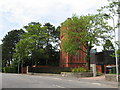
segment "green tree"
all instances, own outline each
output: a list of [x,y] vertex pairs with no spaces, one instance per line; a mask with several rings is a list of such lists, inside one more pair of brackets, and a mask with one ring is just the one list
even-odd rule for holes
[[118,0],[114,1],[116,0],[113,1],[111,0],[108,5],[104,6],[103,5],[100,9],[96,10],[100,12],[100,13],[104,13],[104,15],[107,11],[107,14],[111,16],[115,16],[119,14],[120,14],[120,9],[117,7],[120,7],[120,1]]
[[2,46],[2,63],[3,67],[7,65],[9,66],[11,61],[12,61],[13,54],[15,53],[14,49],[15,51],[15,46],[17,42],[19,42],[21,36],[24,32],[22,29],[20,30],[13,30],[9,32],[7,33],[9,34],[5,34],[7,35],[3,38],[2,43],[3,43]]
[[53,43],[56,42],[57,39],[59,35],[57,34],[59,33],[58,29],[55,29],[55,26],[54,26],[49,23],[45,23],[44,27],[45,25],[46,27],[46,31],[48,32],[46,32],[49,36],[48,41],[47,39],[47,44],[51,43],[49,44],[51,44],[52,41]]
[[59,48],[58,50],[59,43],[60,29],[59,25],[56,29],[53,25],[52,25],[49,23],[45,23],[44,27],[45,25],[47,29],[46,28],[47,32],[47,35],[48,33],[49,37],[47,41],[47,44],[45,48],[45,51],[48,56],[48,58],[46,58],[46,64],[51,65],[58,65],[59,63]]
[[119,59],[120,57],[120,49],[119,48],[117,52]]
[[106,40],[105,44],[103,46],[103,50],[115,50],[113,45],[111,41],[110,40]]
[[49,52],[51,52],[56,53],[54,52],[53,51],[53,47],[51,43],[53,42],[54,38],[52,35],[52,34],[55,30],[54,29],[54,25],[53,27],[50,23],[49,25],[48,23],[43,26],[38,22],[32,22],[27,25],[29,26],[24,26],[25,31],[26,31],[24,35],[23,34],[21,40],[17,43],[16,48],[16,53],[14,55],[15,62],[21,63],[19,64],[22,68],[23,64],[25,66],[30,65],[28,66],[37,65],[48,65],[50,61],[50,59],[54,59],[50,56],[51,55],[49,54],[54,55]]
[[[112,36],[110,35],[112,31],[112,27],[110,27],[106,21],[103,19],[106,19],[102,16],[104,15],[99,14],[95,14],[97,15],[91,15],[83,16],[77,17],[79,16],[73,16],[73,17],[68,19],[64,22],[62,23],[61,27],[68,27],[63,30],[62,29],[62,33],[64,33],[64,39],[62,41],[62,50],[65,52],[71,53],[71,54],[75,53],[79,50],[80,50],[84,51],[87,55],[86,57],[87,63],[87,69],[90,70],[90,51],[93,46],[94,48],[94,45],[100,45],[101,42],[103,42],[109,38],[112,38]],[[83,46],[87,49],[86,50],[85,52],[81,47],[82,46]]]
[[[107,11],[107,17],[110,17],[107,19],[111,19],[111,18],[115,20],[116,16],[117,16],[119,20],[120,16],[120,1],[119,0],[115,0],[111,1],[113,0],[109,0],[109,4],[105,6],[104,6],[99,9],[98,10],[100,14],[105,14]],[[113,21],[113,22],[115,25],[114,24],[114,28],[115,30],[118,26],[119,29],[120,25],[120,19],[117,24]],[[114,42],[118,47],[119,49],[120,47],[120,41],[116,41]],[[119,54],[119,50],[118,48],[118,52]],[[118,54],[118,56],[119,56],[119,55]]]
[[43,26],[46,26],[47,33],[49,36],[49,37],[47,41],[47,45],[46,46],[50,45],[48,44],[52,45],[53,48],[55,48],[55,50],[58,50],[60,37],[60,26],[59,26],[56,28],[52,25],[49,23],[47,23]]
[[15,59],[20,61],[18,62],[21,62],[22,67],[24,63],[25,66],[25,62],[27,65],[28,60],[30,60],[30,64],[33,65],[37,65],[38,63],[42,63],[39,61],[41,61],[44,56],[45,58],[44,51],[44,47],[45,47],[47,42],[46,39],[49,38],[48,34],[46,32],[46,27],[42,27],[40,23],[34,22],[32,22],[27,25],[29,26],[24,26],[25,31],[26,31],[24,35],[22,35],[22,40],[21,38],[20,42],[17,43],[16,48],[16,52],[14,56],[16,57]]
[[47,56],[48,54],[48,58],[46,58],[47,62],[46,63],[47,65],[58,66],[59,64],[59,51],[57,51],[55,47],[52,46],[52,44],[49,44],[49,45],[45,47],[45,52]]

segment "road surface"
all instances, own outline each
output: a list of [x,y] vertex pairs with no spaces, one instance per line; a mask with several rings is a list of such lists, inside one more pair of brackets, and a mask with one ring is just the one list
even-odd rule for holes
[[63,78],[51,76],[39,76],[31,75],[15,74],[4,74],[6,73],[2,74],[2,88],[113,88],[115,87],[104,85],[99,83],[91,82],[86,82],[74,79]]

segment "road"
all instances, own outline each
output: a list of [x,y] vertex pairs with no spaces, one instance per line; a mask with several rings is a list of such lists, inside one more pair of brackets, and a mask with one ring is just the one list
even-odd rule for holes
[[39,76],[31,75],[15,74],[2,74],[2,88],[114,88],[111,86],[103,85],[98,83],[90,82],[79,81],[79,80],[66,78],[62,78],[54,76]]

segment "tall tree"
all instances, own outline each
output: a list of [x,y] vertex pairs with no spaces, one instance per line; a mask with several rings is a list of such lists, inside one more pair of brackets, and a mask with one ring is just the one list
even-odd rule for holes
[[[60,27],[59,26],[56,28],[52,25],[49,23],[45,23],[44,27],[45,25],[46,27],[47,32],[49,36],[49,37],[47,41],[47,45],[45,49],[46,51],[47,56],[48,54],[48,58],[46,58],[46,64],[52,65],[50,64],[55,65],[58,65],[59,57],[59,51],[58,47],[59,43]],[[53,64],[52,63],[53,61]]]
[[[90,70],[90,51],[93,46],[94,48],[94,45],[100,45],[101,42],[109,38],[113,38],[112,37],[110,34],[112,31],[112,26],[111,28],[105,20],[104,21],[103,15],[97,14],[95,15],[91,15],[76,17],[78,16],[73,16],[73,17],[68,19],[64,22],[62,23],[61,28],[62,26],[64,29],[63,31],[64,35],[64,39],[62,39],[62,49],[64,52],[73,53],[71,54],[78,52],[76,51],[81,50],[85,52],[86,52],[87,56],[86,58],[87,62],[87,69]],[[82,50],[84,49],[80,47],[83,46],[86,48],[86,51]],[[66,28],[63,27],[68,27]]]
[[12,61],[13,54],[15,53],[14,49],[15,51],[15,46],[17,42],[19,42],[21,36],[24,32],[22,29],[20,30],[13,30],[9,32],[8,33],[3,39],[2,42],[3,42],[2,47],[2,61],[3,59],[2,63],[3,61],[3,66],[9,65],[7,66],[9,66],[11,61]]
[[22,40],[21,38],[20,42],[17,43],[16,48],[16,52],[14,56],[16,57],[14,58],[19,58],[15,60],[20,60],[18,61],[22,64],[21,65],[25,64],[28,60],[26,59],[29,59],[31,63],[29,64],[33,65],[37,65],[38,63],[42,63],[40,62],[45,55],[44,53],[44,49],[43,49],[46,45],[46,39],[49,38],[47,33],[46,32],[46,27],[42,27],[40,23],[36,22],[32,22],[27,25],[29,26],[24,26],[25,31],[26,31],[24,35],[22,35]]
[[[120,43],[119,39],[120,41],[119,37],[120,35],[118,35],[120,33],[120,0],[109,0],[109,4],[105,6],[104,6],[99,9],[98,10],[100,14],[107,14],[107,17],[110,17],[107,19],[113,19],[113,22],[114,26],[113,24],[114,27],[112,28],[116,29],[118,26],[118,34],[116,33],[113,34],[117,34],[118,36],[118,41],[116,41],[113,43],[117,45],[115,46],[118,46],[118,50],[118,52],[120,47]],[[118,22],[117,23],[115,22],[117,17],[118,17]],[[114,48],[116,48],[117,50],[117,47]],[[119,55],[118,54],[118,56],[119,56]]]
[[[118,29],[120,29],[120,1],[118,0],[109,0],[109,4],[105,6],[104,6],[99,9],[98,10],[100,14],[104,14],[108,16],[106,17],[110,17],[108,18],[109,20],[113,19],[113,23],[114,25],[113,26],[115,30],[118,26]],[[117,18],[116,20],[116,18],[118,17],[118,22],[116,23]],[[120,30],[118,30],[118,34],[120,33]],[[117,39],[119,40],[119,38]],[[116,33],[115,32],[115,34],[116,34]],[[119,36],[120,35],[118,35],[118,36]],[[116,43],[116,42],[115,41],[115,43]],[[119,41],[119,42],[120,42],[120,41]]]
[[50,53],[53,49],[52,45],[51,43],[53,42],[53,38],[52,34],[54,30],[54,26],[53,26],[50,24],[46,24],[43,26],[38,22],[32,22],[30,23],[26,26],[24,26],[25,31],[26,31],[24,35],[22,35],[22,40],[21,38],[20,42],[17,43],[16,48],[16,54],[15,52],[14,57],[17,61],[18,59],[20,64],[21,62],[22,67],[24,64],[25,66],[28,65],[48,65],[49,59],[51,58],[49,54],[52,54]]

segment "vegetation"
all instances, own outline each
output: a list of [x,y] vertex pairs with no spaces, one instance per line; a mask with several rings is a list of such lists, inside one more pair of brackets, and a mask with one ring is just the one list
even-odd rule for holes
[[[42,26],[40,23],[36,22],[32,22],[25,26],[23,27],[25,28],[18,30],[13,30],[9,32],[8,33],[3,39],[2,42],[4,43],[0,46],[2,46],[2,67],[4,67],[4,71],[7,72],[12,72],[9,70],[13,70],[13,67],[16,68],[16,69],[24,66],[43,65],[58,66],[59,64],[59,48],[58,50],[59,44],[59,39],[60,27],[55,28],[54,26],[49,23],[44,23],[46,24]],[[12,68],[11,66],[12,64]]]
[[[98,10],[100,14],[106,14],[107,15],[108,19],[113,19],[113,24],[114,24],[116,25],[114,25],[113,26],[113,30],[114,30],[118,27],[120,27],[119,24],[120,26],[120,21],[116,24],[115,23],[114,20],[115,22],[115,17],[119,17],[120,19],[120,1],[118,0],[111,1],[113,0],[109,1],[109,4],[105,6],[104,6],[99,9]],[[118,48],[117,55],[118,53],[118,57],[120,57],[120,49],[119,51],[120,47],[120,42],[119,41],[115,41],[114,44],[116,44]],[[110,46],[111,49],[113,49],[113,46],[109,41],[105,44],[107,44],[107,47]],[[115,53],[111,56],[115,57]],[[115,46],[114,49],[116,48]],[[108,13],[106,13],[106,12],[107,12]],[[108,45],[108,44],[109,44],[109,45]]]
[[[111,27],[108,22],[108,19],[111,19],[112,16],[113,20],[115,15],[120,14],[120,10],[116,7],[120,7],[120,2],[118,1],[111,1],[108,6],[100,7],[102,8],[97,10],[99,13],[95,15],[79,16],[81,17],[73,16],[73,17],[68,19],[64,22],[63,22],[61,27],[68,27],[63,29],[62,33],[66,33],[66,35],[64,35],[64,39],[65,38],[62,42],[62,50],[65,52],[69,53],[76,54],[78,50],[82,50],[82,51],[87,53],[87,60],[88,64],[87,65],[89,71],[90,69],[90,52],[91,48],[92,48],[96,45],[97,47],[100,43],[105,42],[106,42],[103,46],[105,51],[106,50],[110,50],[110,49],[114,50],[114,48],[110,40],[112,40],[113,36],[112,34],[117,26],[119,25],[119,23],[116,25]],[[80,47],[83,46],[86,48],[86,51],[85,51]],[[105,16],[105,12],[108,11],[107,16]]]
[[15,52],[14,50],[17,42],[21,41],[20,40],[21,35],[25,32],[21,29],[22,30],[13,30],[9,32],[8,33],[3,39],[2,42],[3,42],[2,47],[2,65],[3,67],[8,66],[10,66],[10,62],[12,61],[13,55]]
[[10,67],[5,67],[3,68],[3,72],[8,73],[17,73],[17,69],[15,67],[9,66]]
[[[87,54],[87,55],[86,59],[88,63],[87,64],[87,69],[90,70],[90,51],[92,47],[93,49],[94,45],[100,45],[100,43],[105,41],[106,40],[111,39],[114,37],[111,34],[113,30],[113,29],[110,25],[109,27],[108,23],[104,20],[107,19],[102,16],[104,15],[98,14],[94,15],[90,15],[84,16],[77,17],[79,16],[73,16],[72,18],[68,19],[64,22],[63,22],[61,26],[62,30],[61,28],[63,35],[64,33],[64,39],[62,39],[62,47],[61,47],[64,52],[72,54],[77,53],[78,50],[81,50]],[[83,49],[82,47],[83,46],[87,49]],[[66,27],[68,28],[63,28]]]
[[111,41],[110,40],[106,40],[105,44],[103,45],[103,49],[104,51],[109,50],[115,50],[115,49]]
[[120,3],[119,0],[115,0],[113,1],[111,0],[109,4],[105,6],[104,6],[97,10],[98,11],[101,13],[105,14],[105,12],[107,12],[107,16],[108,14],[110,20],[111,17],[109,16],[113,16],[113,17],[117,15],[118,14],[120,14],[120,11],[118,7],[120,7]]
[[16,44],[16,47],[15,51],[16,53],[14,55],[14,63],[16,63],[22,66],[21,67],[24,65],[25,66],[31,66],[36,65],[34,66],[43,65],[58,65],[59,57],[59,51],[57,45],[55,46],[52,45],[52,43],[59,44],[57,43],[59,39],[57,35],[59,33],[58,29],[55,29],[55,27],[48,23],[43,26],[39,23],[35,22],[32,22],[27,25],[29,26],[24,26],[25,32],[22,36],[20,41]]
[[72,68],[72,72],[87,72],[87,71],[85,67],[81,67],[77,68]]
[[[112,33],[118,25],[120,25],[119,23],[113,27],[109,26],[109,24],[107,20],[111,18],[110,16],[114,17],[115,16],[120,13],[118,9],[116,7],[120,6],[120,2],[116,1],[111,1],[108,6],[101,7],[101,9],[98,9],[99,14],[92,15],[78,16],[74,15],[70,18],[69,18],[60,25],[62,26],[56,28],[52,25],[50,23],[46,23],[42,26],[39,22],[32,22],[30,23],[26,26],[24,26],[24,29],[17,30],[13,30],[9,32],[8,33],[2,40],[3,44],[1,45],[2,47],[2,63],[5,72],[9,72],[14,71],[13,67],[15,68],[24,66],[43,65],[48,65],[55,66],[59,65],[59,51],[58,46],[59,48],[59,42],[60,38],[59,37],[60,33],[60,29],[64,37],[65,38],[61,40],[62,44],[61,48],[63,52],[73,54],[77,54],[77,51],[80,50],[86,53],[87,67],[87,69],[81,68],[77,68],[73,69],[73,72],[82,72],[90,70],[90,51],[94,46],[98,46],[102,44],[100,43],[106,42],[103,45],[104,50],[114,50],[114,48],[111,41],[110,41],[113,37]],[[108,10],[108,16],[103,16],[105,15],[104,10]],[[118,57],[120,54],[120,50],[118,50]],[[12,62],[12,68],[10,65]],[[85,49],[82,48],[84,47]]]

